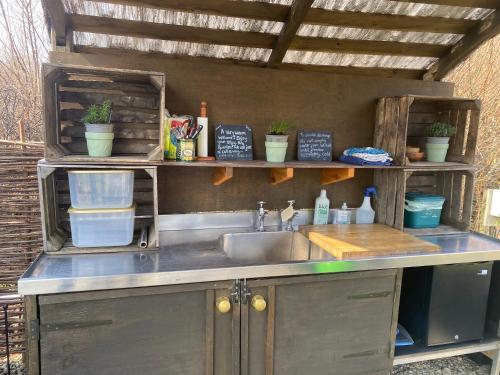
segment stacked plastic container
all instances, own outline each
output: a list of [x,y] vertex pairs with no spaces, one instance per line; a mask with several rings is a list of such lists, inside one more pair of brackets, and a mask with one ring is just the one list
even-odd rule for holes
[[130,244],[133,240],[135,209],[133,202],[134,180],[134,170],[103,170],[72,170],[68,172],[71,204],[69,212],[73,244],[78,247],[96,247],[125,246]]
[[404,222],[404,226],[411,228],[435,228],[440,224],[440,220],[442,208],[445,201],[445,197],[439,195],[435,195],[413,192],[405,193]]

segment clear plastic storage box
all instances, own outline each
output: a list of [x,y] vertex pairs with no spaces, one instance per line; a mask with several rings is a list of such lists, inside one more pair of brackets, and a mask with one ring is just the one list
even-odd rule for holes
[[134,171],[130,170],[117,170],[104,169],[100,170],[74,170],[68,171],[71,204],[73,208],[80,209],[119,208],[126,208],[131,206],[133,202],[134,178]]
[[125,246],[130,244],[133,240],[135,209],[135,205],[129,208],[109,209],[89,209],[84,210],[71,207],[68,211],[70,217],[71,233],[73,244],[77,247],[96,247]]

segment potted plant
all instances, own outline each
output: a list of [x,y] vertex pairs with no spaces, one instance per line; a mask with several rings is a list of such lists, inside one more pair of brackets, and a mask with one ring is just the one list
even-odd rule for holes
[[441,122],[436,122],[427,128],[427,134],[426,153],[428,161],[437,162],[444,162],[446,158],[447,151],[449,146],[449,138],[456,134],[456,128],[451,125],[447,123]]
[[106,100],[100,105],[91,105],[87,110],[85,115],[82,119],[86,129],[85,136],[87,143],[88,154],[92,157],[106,157],[111,156],[113,140],[114,139],[113,126],[110,122],[111,118],[111,107],[112,105],[110,100]]
[[285,160],[288,143],[288,135],[287,133],[292,127],[291,123],[285,120],[272,123],[266,135],[266,140],[265,144],[266,148],[266,158],[268,162],[284,162]]

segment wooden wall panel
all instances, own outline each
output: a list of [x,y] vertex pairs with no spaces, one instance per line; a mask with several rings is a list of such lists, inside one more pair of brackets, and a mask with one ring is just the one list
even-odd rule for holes
[[[412,94],[446,96],[453,95],[453,85],[449,83],[375,77],[342,75],[324,73],[293,71],[229,65],[205,64],[168,59],[153,58],[133,53],[126,59],[116,56],[52,52],[50,58],[51,62],[165,72],[166,78],[166,106],[171,113],[198,115],[200,102],[204,100],[208,102],[208,114],[211,127],[209,139],[213,139],[213,125],[217,123],[253,125],[254,131],[255,157],[261,159],[265,158],[264,134],[272,120],[289,119],[300,129],[332,129],[334,138],[334,153],[336,157],[348,146],[372,146],[376,99],[380,97]],[[159,168],[159,214],[219,210],[254,209],[256,200],[262,200],[269,202],[268,208],[284,208],[288,199],[297,199],[297,208],[311,208],[321,188],[318,170],[312,171],[296,170],[293,180],[271,187],[267,181],[267,170],[235,170],[233,179],[218,187],[211,186],[212,169],[206,168],[186,169],[176,168]],[[345,201],[350,205],[360,205],[362,198],[362,187],[372,183],[372,171],[356,171],[356,178],[326,187],[335,206]],[[295,134],[290,137],[287,159],[291,160],[296,152],[296,139]],[[209,150],[213,154],[213,140],[209,145]]]

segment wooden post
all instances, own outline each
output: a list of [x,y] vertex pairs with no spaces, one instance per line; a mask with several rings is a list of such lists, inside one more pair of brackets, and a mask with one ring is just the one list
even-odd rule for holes
[[19,120],[18,124],[19,136],[19,140],[21,143],[21,148],[24,150],[25,148],[24,144],[23,146],[22,144],[25,143],[25,133],[24,122],[21,120]]

